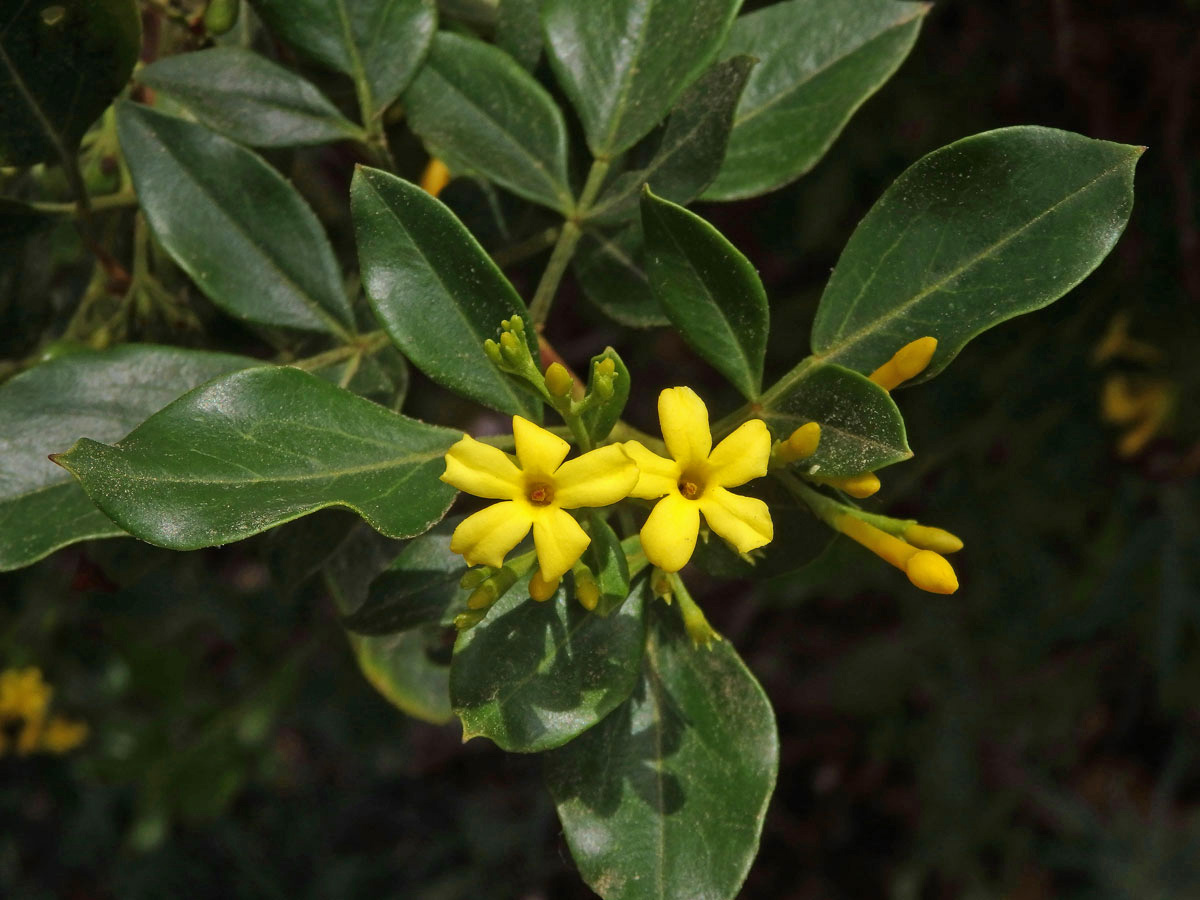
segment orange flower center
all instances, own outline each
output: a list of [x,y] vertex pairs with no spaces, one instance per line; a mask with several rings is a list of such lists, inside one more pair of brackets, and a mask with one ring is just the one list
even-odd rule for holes
[[553,501],[554,493],[553,486],[549,484],[541,482],[533,482],[527,486],[527,496],[530,503],[536,506],[544,506],[548,505]]

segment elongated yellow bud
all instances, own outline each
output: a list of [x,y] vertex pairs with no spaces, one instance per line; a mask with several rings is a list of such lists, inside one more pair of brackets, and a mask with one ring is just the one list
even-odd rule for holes
[[946,559],[932,550],[919,549],[852,515],[842,513],[833,522],[835,528],[887,562],[905,572],[911,582],[920,589],[935,593],[948,594],[957,591],[958,583],[952,567]]
[[539,602],[543,602],[551,598],[556,591],[560,583],[560,579],[555,579],[551,583],[542,578],[540,568],[534,574],[530,581],[529,588],[530,595],[532,599]]
[[919,550],[909,560],[905,568],[910,581],[919,588],[928,592],[943,594],[951,594],[958,590],[959,585],[953,568],[945,558],[932,550]]
[[468,609],[473,610],[485,609],[490,606],[513,586],[518,577],[516,572],[508,566],[504,566],[478,584],[469,596],[467,602]]
[[843,478],[814,478],[818,482],[832,486],[844,492],[857,499],[864,499],[873,495],[881,489],[881,483],[878,477],[873,473],[868,472],[859,475]]
[[914,523],[906,527],[903,533],[903,537],[906,541],[914,546],[943,554],[956,552],[962,549],[963,545],[962,540],[950,532],[940,528],[922,525]]
[[565,398],[571,393],[574,381],[568,370],[560,362],[553,362],[546,369],[544,379],[547,389],[552,396],[558,398]]
[[908,343],[895,353],[890,360],[871,373],[870,380],[889,391],[924,371],[932,359],[938,343],[935,338],[927,336]]
[[590,570],[580,564],[574,570],[576,598],[582,607],[589,611],[596,609],[600,599],[600,590]]
[[436,198],[451,180],[450,171],[442,161],[436,157],[430,159],[422,174],[420,181],[420,187],[432,196]]
[[817,451],[822,430],[817,422],[809,422],[793,431],[791,435],[785,440],[778,442],[774,449],[775,460],[783,464],[788,464],[811,457]]

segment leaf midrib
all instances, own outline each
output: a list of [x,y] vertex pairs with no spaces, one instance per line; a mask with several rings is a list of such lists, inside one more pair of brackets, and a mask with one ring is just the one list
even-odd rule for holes
[[907,313],[910,308],[957,278],[971,268],[1000,250],[1063,205],[1079,196],[1124,167],[1125,160],[1106,169],[1094,178],[1068,194],[1031,219],[971,257],[958,267],[882,315],[874,318],[853,332],[813,356],[819,361],[828,361],[862,339],[864,335],[872,333],[894,319]]

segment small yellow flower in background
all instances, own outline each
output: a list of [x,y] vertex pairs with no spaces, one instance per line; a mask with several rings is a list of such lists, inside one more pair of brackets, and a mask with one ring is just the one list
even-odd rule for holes
[[641,474],[629,495],[644,499],[662,498],[654,507],[641,532],[642,548],[649,562],[668,573],[680,570],[689,561],[697,540],[701,512],[711,530],[743,553],[765,545],[773,539],[773,527],[768,506],[761,500],[732,493],[728,489],[766,475],[772,444],[771,434],[760,418],[744,423],[713,449],[706,404],[688,387],[675,387],[661,392],[658,405],[661,430],[671,459],[662,458],[637,442],[626,442],[624,448],[637,464]]
[[619,444],[590,451],[564,463],[570,444],[520,416],[512,417],[517,463],[502,451],[466,435],[445,454],[446,470],[440,479],[472,495],[500,501],[468,517],[453,531],[450,550],[462,555],[469,565],[501,566],[506,555],[532,530],[539,566],[539,590],[555,584],[577,562],[591,540],[567,509],[609,506],[628,496],[638,479],[638,469]]
[[432,196],[437,197],[451,180],[451,174],[444,162],[434,156],[429,161],[421,176],[420,187]]
[[23,756],[39,751],[63,754],[82,744],[88,733],[88,725],[58,716],[46,717],[53,691],[44,681],[41,671],[36,666],[23,669],[11,669],[0,672],[0,757],[11,748],[18,755]]

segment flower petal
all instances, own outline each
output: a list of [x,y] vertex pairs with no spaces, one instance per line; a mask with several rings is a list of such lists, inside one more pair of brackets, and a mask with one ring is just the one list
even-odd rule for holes
[[754,419],[744,423],[720,442],[713,450],[709,458],[711,478],[715,483],[724,487],[732,487],[744,484],[753,479],[765,476],[768,468],[772,439],[765,423],[760,419]]
[[734,546],[741,553],[766,545],[773,539],[773,525],[767,505],[760,499],[734,494],[719,486],[713,485],[698,503],[710,528],[714,532]]
[[446,469],[439,479],[472,495],[492,499],[510,500],[518,496],[523,489],[523,481],[519,469],[503,451],[466,435],[445,454]]
[[711,436],[707,409],[700,397],[690,388],[683,386],[667,389],[661,392],[658,403],[659,418],[664,440],[671,455],[683,467],[707,460],[711,447]]
[[638,480],[638,467],[619,445],[614,444],[590,451],[563,464],[555,474],[555,503],[562,508],[595,507],[611,505],[626,497]]
[[569,571],[590,543],[590,538],[570,514],[559,508],[547,508],[539,513],[533,523],[534,540],[542,578],[546,582],[555,582]]
[[641,531],[641,541],[644,553],[652,564],[668,572],[675,572],[683,568],[691,557],[696,544],[699,526],[699,506],[695,501],[689,500],[674,492],[666,496],[656,504]]
[[513,416],[513,424],[516,452],[521,469],[526,473],[548,476],[552,475],[565,458],[571,448],[568,442],[537,425],[519,416]]
[[666,459],[654,453],[635,440],[623,443],[625,451],[638,467],[639,477],[629,496],[645,499],[656,499],[676,489],[680,476],[680,466],[674,460]]
[[469,565],[501,566],[505,557],[527,534],[533,521],[527,506],[511,501],[493,504],[461,521],[453,533],[450,546],[452,552],[461,554]]

